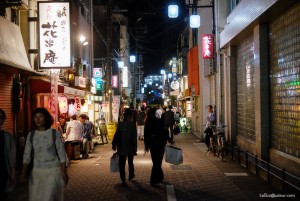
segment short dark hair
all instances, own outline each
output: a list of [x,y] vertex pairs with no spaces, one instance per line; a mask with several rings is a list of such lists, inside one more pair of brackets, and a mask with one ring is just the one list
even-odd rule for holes
[[74,120],[77,120],[77,115],[74,115],[70,117]]
[[145,108],[143,107],[141,107],[141,111],[145,111]]
[[171,105],[168,106],[169,109],[173,109],[173,106]]
[[4,110],[0,108],[0,114],[2,121],[1,119],[0,124],[4,122],[6,119],[6,114]]
[[37,128],[35,124],[34,123],[34,116],[39,113],[42,113],[45,117],[45,125],[46,129],[49,129],[52,125],[54,122],[54,120],[52,116],[46,108],[45,108],[39,107],[41,108],[37,108],[33,111],[32,116],[33,125],[36,129]]
[[208,108],[213,109],[213,106],[212,105],[208,105]]
[[84,114],[82,114],[78,117],[86,120],[87,118],[88,117]]
[[130,115],[131,117],[133,113],[132,109],[126,108],[123,115],[124,117],[124,119],[127,119]]

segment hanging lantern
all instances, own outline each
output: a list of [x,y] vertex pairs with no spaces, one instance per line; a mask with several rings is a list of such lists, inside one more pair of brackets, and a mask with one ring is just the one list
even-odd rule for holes
[[68,101],[67,97],[63,96],[59,96],[61,97],[58,97],[59,104],[59,108],[60,114],[64,114],[68,112]]

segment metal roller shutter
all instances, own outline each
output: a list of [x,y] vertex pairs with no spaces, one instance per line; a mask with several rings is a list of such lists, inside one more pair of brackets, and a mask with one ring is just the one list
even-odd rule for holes
[[[2,129],[7,131],[11,133],[13,133],[14,127],[14,120],[12,110],[12,103],[13,105],[12,96],[12,91],[13,79],[13,75],[8,73],[2,73],[4,72],[0,73],[0,108],[4,110],[7,118],[3,125]],[[0,68],[5,68],[5,66],[1,66],[0,64]]]
[[271,119],[271,141],[272,147],[283,152],[299,158],[300,156],[299,152],[300,146],[300,19],[300,4],[298,4],[291,9],[272,22],[269,27],[270,33],[269,42],[270,40],[270,73]]
[[237,85],[237,135],[251,141],[255,141],[255,93],[254,88],[255,90],[254,67],[254,36],[252,36],[243,41],[237,48],[237,63],[236,67]]

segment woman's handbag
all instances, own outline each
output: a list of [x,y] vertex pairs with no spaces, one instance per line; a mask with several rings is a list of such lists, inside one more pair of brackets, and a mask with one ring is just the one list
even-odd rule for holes
[[182,149],[177,147],[168,145],[166,148],[166,156],[165,160],[168,164],[169,163],[176,165],[183,163]]
[[111,173],[115,173],[119,172],[119,155],[116,153],[114,153],[110,160],[110,169]]

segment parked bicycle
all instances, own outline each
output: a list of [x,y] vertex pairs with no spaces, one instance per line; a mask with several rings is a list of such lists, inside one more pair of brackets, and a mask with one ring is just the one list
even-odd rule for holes
[[217,127],[216,125],[212,125],[209,129],[211,129],[212,132],[209,137],[209,147],[207,151],[208,152],[207,154],[208,156],[210,152],[213,152],[214,156],[216,156],[222,159],[223,161],[226,151],[225,143],[226,143],[225,139],[225,135],[223,131],[223,128],[226,126],[221,126]]

